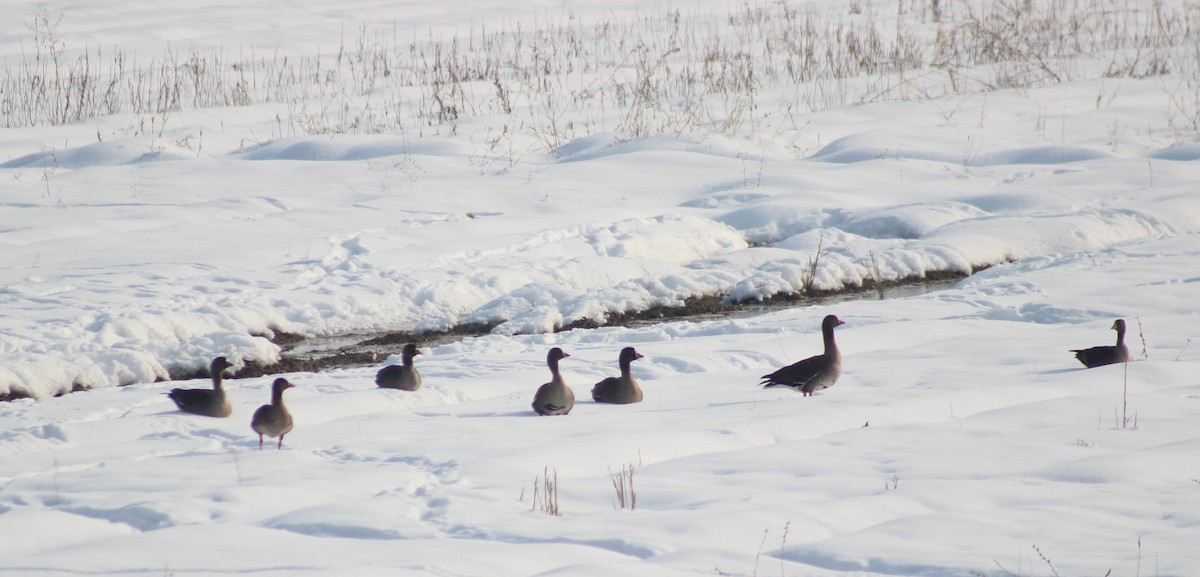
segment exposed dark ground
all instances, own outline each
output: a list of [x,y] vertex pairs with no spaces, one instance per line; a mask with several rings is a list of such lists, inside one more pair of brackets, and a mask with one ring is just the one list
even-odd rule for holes
[[[425,347],[486,335],[498,324],[460,324],[448,330],[416,333],[405,331],[309,338],[291,334],[276,334],[272,340],[283,349],[281,362],[269,366],[251,362],[235,375],[240,378],[292,372],[317,372],[328,369],[366,366],[380,363],[410,342]],[[696,321],[759,314],[786,307],[821,305],[868,298],[880,298],[880,287],[870,284],[838,291],[818,291],[810,295],[780,294],[761,302],[732,303],[723,294],[688,298],[682,306],[658,306],[639,311],[609,314],[603,322],[590,319],[582,319],[561,327],[557,331],[583,330],[609,326],[630,327],[669,321],[690,320]],[[883,284],[883,298],[901,298],[949,288],[967,276],[961,273],[935,273],[919,279],[915,278]],[[206,372],[172,376],[173,380],[207,376]]]

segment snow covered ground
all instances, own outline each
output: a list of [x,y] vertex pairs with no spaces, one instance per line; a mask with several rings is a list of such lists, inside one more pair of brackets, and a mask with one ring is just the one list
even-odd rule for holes
[[[789,113],[787,90],[762,88],[740,120],[632,135],[634,106],[567,110],[513,96],[514,108],[374,133],[322,133],[313,121],[398,88],[377,86],[351,95],[111,114],[58,125],[8,123],[0,138],[0,394],[26,397],[0,406],[0,575],[334,575],[983,575],[1186,576],[1200,568],[1199,349],[1196,345],[1200,272],[1200,148],[1187,126],[1190,63],[1180,59],[1164,74],[1115,77],[1095,73],[1009,90],[952,91],[940,69],[928,68],[898,84],[926,97],[868,99]],[[103,0],[11,3],[0,26],[0,56],[11,79],[39,46],[67,62],[89,49],[121,47],[149,62],[168,49],[212,55],[334,53],[364,27],[447,40],[483,24],[511,30],[633,20],[652,11],[633,2],[365,3],[194,2],[174,7]],[[280,353],[267,336],[445,328],[464,322],[500,323],[492,335],[425,349],[418,361],[426,384],[415,393],[377,389],[373,368],[287,375],[296,427],[279,450],[258,451],[248,416],[269,397],[270,378],[227,380],[235,414],[224,421],[180,414],[163,394],[169,373],[203,367],[215,356],[270,362]],[[906,299],[870,300],[713,321],[552,332],[572,321],[715,294],[751,301],[803,289],[815,258],[814,287],[835,290],[878,274],[887,279],[990,267],[946,291]],[[837,333],[846,368],[837,386],[814,397],[756,387],[760,375],[820,351],[819,320],[831,312],[847,322]],[[572,354],[561,365],[580,402],[567,418],[535,418],[529,406],[553,345]],[[591,383],[615,373],[617,352],[630,344],[646,356],[633,365],[647,397],[640,405],[604,406],[590,402]],[[1067,350],[1112,342],[1114,318],[1126,318],[1136,363],[1083,370]],[[874,3],[862,14],[830,1],[803,7],[847,23],[905,18],[934,30],[919,3]],[[685,5],[685,16],[715,29],[746,5],[709,1]],[[613,475],[631,466],[636,509],[619,509]],[[545,513],[545,477],[557,482],[557,516]],[[501,96],[487,80],[459,87],[460,105],[474,89]],[[598,71],[568,77],[587,87]]]

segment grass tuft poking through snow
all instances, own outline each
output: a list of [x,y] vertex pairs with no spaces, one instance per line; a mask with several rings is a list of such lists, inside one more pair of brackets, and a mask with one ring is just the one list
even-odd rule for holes
[[533,487],[533,510],[552,516],[560,516],[558,475],[557,470],[551,471],[548,466],[540,479],[535,476]]
[[635,464],[626,462],[618,472],[613,473],[610,468],[609,473],[616,496],[616,500],[614,503],[614,508],[620,510],[628,509],[632,511],[636,509],[637,501],[637,495],[634,486],[634,480]]

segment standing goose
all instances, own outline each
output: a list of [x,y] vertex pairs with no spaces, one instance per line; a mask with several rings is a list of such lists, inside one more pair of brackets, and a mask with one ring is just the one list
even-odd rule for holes
[[375,381],[378,387],[414,391],[418,390],[421,385],[421,377],[413,362],[415,356],[423,354],[416,345],[409,343],[402,350],[402,364],[385,366],[377,372]]
[[217,357],[210,363],[210,373],[213,383],[213,389],[176,388],[167,393],[181,411],[204,416],[220,418],[228,417],[232,411],[231,406],[227,399],[222,384],[222,372],[232,366],[224,357]]
[[540,386],[536,392],[532,407],[535,412],[540,415],[567,415],[573,407],[575,399],[572,389],[567,386],[559,371],[559,361],[570,356],[560,348],[556,347],[550,350],[547,356],[547,362],[552,376],[551,381]]
[[1134,361],[1123,340],[1126,330],[1126,322],[1122,319],[1117,319],[1110,328],[1117,332],[1116,346],[1098,346],[1085,349],[1073,350],[1077,359],[1088,368],[1123,362],[1129,362]]
[[822,321],[822,331],[824,343],[824,353],[797,362],[762,377],[763,381],[760,384],[767,388],[777,386],[789,387],[802,392],[804,396],[811,396],[814,392],[828,388],[835,384],[841,374],[841,356],[835,341],[834,334],[835,327],[845,324],[834,315],[827,315]]
[[283,378],[276,378],[272,385],[272,399],[270,404],[260,406],[252,416],[251,427],[259,436],[261,451],[263,444],[263,436],[265,435],[271,438],[279,437],[277,448],[281,449],[284,436],[293,429],[293,420],[283,401],[283,394],[285,390],[295,386]]
[[633,347],[626,347],[621,350],[619,357],[620,377],[607,377],[596,384],[592,390],[592,397],[595,402],[603,403],[626,404],[639,402],[643,400],[643,394],[637,382],[631,374],[631,363],[635,360],[643,358]]

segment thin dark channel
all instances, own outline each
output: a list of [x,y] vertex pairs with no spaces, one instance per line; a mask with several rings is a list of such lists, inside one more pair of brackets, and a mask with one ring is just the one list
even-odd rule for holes
[[[968,276],[961,273],[936,273],[929,276],[888,283],[880,289],[874,286],[852,287],[838,291],[822,291],[811,296],[805,295],[781,294],[760,302],[734,303],[722,295],[689,298],[682,306],[658,307],[627,313],[610,313],[604,322],[582,319],[558,328],[557,332],[573,330],[586,330],[604,327],[639,327],[674,321],[702,321],[749,317],[792,307],[827,305],[856,300],[906,298],[949,289]],[[379,364],[411,342],[423,347],[431,347],[488,335],[497,324],[459,325],[446,331],[416,333],[405,331],[353,334],[323,337],[306,337],[288,334],[278,334],[271,340],[282,347],[281,362],[269,366],[251,362],[236,374],[234,378],[247,378],[272,374],[296,372],[318,372],[331,369],[354,368]],[[204,377],[204,372],[173,376],[171,380]]]

